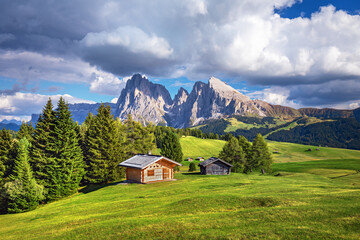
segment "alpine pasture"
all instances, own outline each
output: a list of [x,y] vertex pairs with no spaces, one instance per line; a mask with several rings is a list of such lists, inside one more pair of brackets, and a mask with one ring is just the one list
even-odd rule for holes
[[[44,205],[33,211],[19,214],[0,215],[0,239],[214,239],[359,239],[360,219],[360,152],[342,149],[322,148],[296,144],[269,142],[269,146],[274,155],[273,174],[263,175],[257,172],[250,174],[233,173],[229,176],[201,176],[198,172],[188,173],[186,165],[174,176],[179,181],[149,184],[124,184],[92,185],[81,189],[79,193],[64,199]],[[184,154],[184,158],[201,156],[206,158],[218,154],[224,144],[223,141],[185,137],[180,139]],[[306,150],[313,147],[312,151]]]

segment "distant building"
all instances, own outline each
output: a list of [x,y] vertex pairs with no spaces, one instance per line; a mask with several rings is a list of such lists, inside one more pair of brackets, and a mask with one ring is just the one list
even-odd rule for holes
[[205,161],[198,164],[199,165],[201,174],[206,175],[230,175],[232,165],[220,159],[215,157],[211,157]]
[[203,161],[204,161],[204,158],[202,157],[197,157],[196,160]]
[[187,158],[187,162],[188,161],[192,162],[193,160],[193,158],[189,158],[191,157]]
[[126,167],[126,178],[128,181],[142,183],[146,183],[173,180],[173,168],[176,166],[181,166],[181,164],[177,162],[162,156],[156,155],[136,155],[132,157],[119,164],[119,166]]

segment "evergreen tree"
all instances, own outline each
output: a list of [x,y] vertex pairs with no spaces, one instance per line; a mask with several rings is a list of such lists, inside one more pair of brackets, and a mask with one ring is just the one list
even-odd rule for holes
[[240,146],[238,141],[235,137],[231,137],[227,143],[224,146],[222,150],[219,154],[219,158],[233,165],[232,170],[232,171],[237,172],[242,172],[244,168],[245,160],[245,155],[243,150]]
[[124,160],[124,155],[122,150],[120,128],[118,127],[120,123],[116,122],[111,114],[111,110],[110,106],[106,106],[102,103],[98,110],[98,114],[90,121],[85,137],[84,148],[84,156],[86,164],[86,168],[87,172],[85,176],[85,181],[92,183],[107,183],[119,179],[121,173],[118,164]]
[[24,137],[26,137],[31,143],[33,140],[33,135],[35,130],[31,122],[27,122],[23,121],[18,132],[17,133],[16,138],[20,140],[21,139]]
[[167,131],[165,135],[162,142],[161,151],[161,155],[162,155],[177,162],[181,162],[183,157],[182,149],[180,143],[180,142],[176,134],[170,131]]
[[6,208],[8,213],[15,213],[27,211],[35,209],[38,205],[39,201],[43,200],[43,186],[37,184],[34,178],[29,162],[29,149],[30,143],[26,138],[22,138],[19,143],[18,148],[18,154],[14,166],[12,173],[9,178],[10,182],[5,183],[3,187],[2,194],[6,204]]
[[54,128],[55,115],[53,109],[51,98],[50,97],[43,110],[42,114],[40,114],[33,137],[32,146],[30,152],[31,158],[31,162],[30,162],[34,172],[35,179],[46,188],[52,179],[51,170],[53,163],[52,153],[55,151],[49,146],[51,141],[50,135]]
[[0,131],[0,180],[8,176],[13,166],[13,161],[11,157],[11,151],[13,148],[13,142],[12,137],[9,130],[3,129],[1,130]]
[[140,122],[137,122],[133,120],[130,114],[129,114],[127,118],[124,122],[126,129],[126,136],[129,147],[128,152],[129,150],[129,156],[132,156],[136,154],[145,154],[147,153],[156,147],[155,142],[154,130],[154,126],[151,124],[145,127],[142,126]]
[[50,132],[49,140],[50,158],[52,164],[46,169],[47,173],[51,175],[51,177],[47,183],[47,187],[48,193],[47,198],[50,200],[56,199],[70,195],[77,191],[80,182],[84,174],[84,165],[82,152],[79,143],[79,138],[80,138],[77,124],[73,122],[69,108],[62,96],[58,101],[57,108],[54,112],[54,120],[53,131]]
[[194,162],[191,162],[189,166],[189,170],[187,171],[192,172],[196,171],[196,166]]
[[261,134],[258,134],[254,140],[252,144],[251,153],[251,157],[247,165],[247,171],[251,171],[255,169],[261,169],[262,173],[268,172],[272,171],[271,170],[272,159],[271,154],[267,146],[267,144]]
[[238,135],[238,139],[240,147],[243,149],[245,156],[244,155],[245,161],[245,162],[249,160],[251,156],[251,144],[244,136],[240,135],[239,137]]

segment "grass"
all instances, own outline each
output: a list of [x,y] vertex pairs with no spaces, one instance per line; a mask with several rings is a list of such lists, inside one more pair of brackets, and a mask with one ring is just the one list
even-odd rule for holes
[[[268,145],[271,152],[279,152],[273,155],[274,162],[286,162],[309,161],[317,160],[334,159],[360,159],[360,151],[336,148],[321,147],[308,145],[280,142],[268,141]],[[221,140],[203,139],[196,138],[191,136],[180,138],[180,141],[185,159],[189,157],[195,158],[201,156],[206,159],[212,156],[218,156],[226,142]],[[311,152],[307,151],[310,147],[312,150]],[[318,147],[319,151],[315,151]]]
[[279,119],[275,119],[276,124],[257,124],[255,123],[251,124],[245,123],[236,119],[237,118],[227,118],[229,119],[225,119],[231,123],[225,128],[224,132],[234,132],[238,129],[243,129],[248,130],[254,128],[258,128],[263,127],[268,128],[272,128],[286,123],[287,122]]
[[[65,199],[42,206],[32,212],[0,216],[0,240],[13,239],[359,239],[360,219],[360,175],[357,171],[360,167],[360,151],[324,148],[319,151],[304,152],[310,146],[269,142],[270,148],[279,150],[273,165],[274,175],[262,175],[255,173],[247,175],[233,173],[229,176],[205,176],[194,173],[180,172],[175,174],[176,181],[143,185],[139,184],[122,185],[116,184],[89,186],[83,189],[77,194]],[[206,150],[198,147],[207,145],[209,154],[215,154],[224,142],[187,137],[181,139],[182,148],[189,150],[191,145],[195,153],[205,157]],[[315,161],[308,160],[315,157],[320,158]]]

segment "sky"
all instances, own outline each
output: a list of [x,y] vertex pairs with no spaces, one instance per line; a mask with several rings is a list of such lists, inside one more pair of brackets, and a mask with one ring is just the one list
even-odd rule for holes
[[70,103],[84,102],[88,103],[116,101],[130,76],[136,73],[144,74],[152,81],[166,86],[173,97],[181,86],[190,92],[195,81],[207,81],[211,76],[215,76],[252,98],[296,108],[307,107],[350,109],[360,107],[360,1],[348,0],[207,0],[151,0],[118,1],[114,0],[68,0],[58,1],[22,0],[1,0],[0,5],[0,121],[4,119],[29,120],[32,113],[39,113],[50,96],[55,103],[61,95]]

